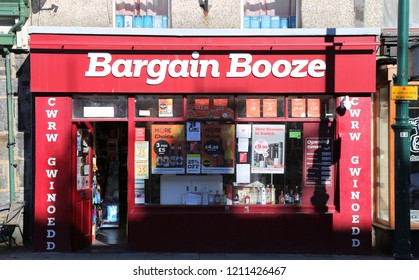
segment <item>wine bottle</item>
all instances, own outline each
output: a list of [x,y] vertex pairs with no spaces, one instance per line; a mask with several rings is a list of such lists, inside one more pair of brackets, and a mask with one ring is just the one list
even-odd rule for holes
[[225,152],[224,158],[225,166],[228,167],[233,167],[233,162],[234,162],[233,158],[233,154],[231,144],[231,140],[229,139],[227,139],[227,146]]
[[175,146],[172,142],[171,146],[169,159],[169,163],[170,167],[175,167],[176,165],[176,159]]
[[176,167],[183,167],[183,157],[181,144],[178,144],[177,148],[176,163]]

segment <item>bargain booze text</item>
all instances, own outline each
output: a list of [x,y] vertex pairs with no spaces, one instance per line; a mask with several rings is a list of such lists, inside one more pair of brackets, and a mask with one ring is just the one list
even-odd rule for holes
[[[190,59],[175,59],[171,60],[167,59],[113,59],[112,54],[108,53],[88,53],[89,63],[88,69],[85,73],[85,77],[105,77],[111,74],[117,78],[136,78],[145,77],[146,84],[153,85],[159,85],[164,81],[167,75],[173,78],[204,78],[208,75],[213,78],[222,77],[221,69],[219,61],[215,59],[200,59],[200,54],[196,51],[191,54]],[[223,75],[227,78],[244,78],[252,75],[257,78],[264,78],[270,76],[281,78],[289,77],[294,78],[302,78],[306,77],[321,78],[325,76],[326,64],[324,60],[320,59],[278,59],[273,61],[269,61],[264,59],[254,60],[252,54],[246,53],[229,53],[229,68]]]

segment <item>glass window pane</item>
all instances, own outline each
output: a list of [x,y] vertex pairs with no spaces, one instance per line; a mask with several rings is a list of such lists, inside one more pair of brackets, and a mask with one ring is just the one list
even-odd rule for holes
[[187,96],[187,119],[219,119],[232,120],[234,117],[234,96]]
[[183,96],[136,96],[136,109],[135,116],[145,118],[155,118],[157,117],[164,118],[183,117]]
[[127,118],[127,96],[118,96],[96,95],[75,95],[73,99],[73,118]]
[[411,143],[410,166],[411,170],[410,179],[410,197],[411,215],[411,219],[412,223],[419,223],[419,100],[414,101],[410,101],[409,108],[409,121],[413,126],[411,133]]
[[296,7],[296,0],[268,0],[264,1],[258,0],[243,0],[243,7],[244,11],[243,26],[245,28],[296,28]]
[[329,118],[335,118],[335,98],[332,96],[312,96],[308,97],[306,96],[302,97],[298,96],[293,96],[288,98],[288,117],[293,118],[320,118],[324,119]]
[[388,173],[389,167],[388,158],[389,152],[388,148],[389,128],[388,117],[389,119],[388,92],[387,88],[381,88],[379,95],[379,106],[377,131],[378,147],[378,151],[377,155],[379,164],[378,171],[378,185],[377,189],[378,191],[378,217],[388,222],[389,218],[389,180]]
[[238,96],[237,109],[238,118],[281,118],[285,116],[284,109],[285,109],[284,102],[284,97],[270,96],[266,96],[262,97],[258,96]]
[[169,28],[169,0],[115,0],[115,17],[114,26],[120,28]]

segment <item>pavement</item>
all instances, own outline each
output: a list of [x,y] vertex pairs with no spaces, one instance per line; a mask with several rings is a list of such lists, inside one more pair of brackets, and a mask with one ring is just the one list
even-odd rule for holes
[[[23,246],[19,246],[11,248],[3,244],[0,247],[0,260],[396,260],[393,256],[378,252],[370,255],[351,255],[329,254],[282,254],[228,253],[186,253],[136,252],[132,252],[120,247],[95,245],[79,251],[73,252],[35,252],[29,248]],[[419,256],[414,256],[413,260],[419,260]]]

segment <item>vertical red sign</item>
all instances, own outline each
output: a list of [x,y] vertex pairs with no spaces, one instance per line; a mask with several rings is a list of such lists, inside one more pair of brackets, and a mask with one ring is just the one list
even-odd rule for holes
[[71,242],[71,231],[72,207],[71,203],[72,199],[71,192],[72,187],[71,166],[72,159],[68,151],[71,151],[71,98],[67,97],[35,97],[35,125],[36,129],[35,140],[35,221],[34,243],[36,251],[69,251]]
[[[338,127],[337,133],[340,137],[341,147],[340,153],[339,168],[340,209],[339,213],[334,216],[334,227],[342,233],[342,240],[338,243],[343,245],[345,250],[354,253],[369,253],[371,249],[371,226],[372,222],[371,213],[371,148],[371,127],[371,97],[350,97],[351,109],[345,111],[341,116],[337,117]],[[362,149],[359,147],[367,147]]]

